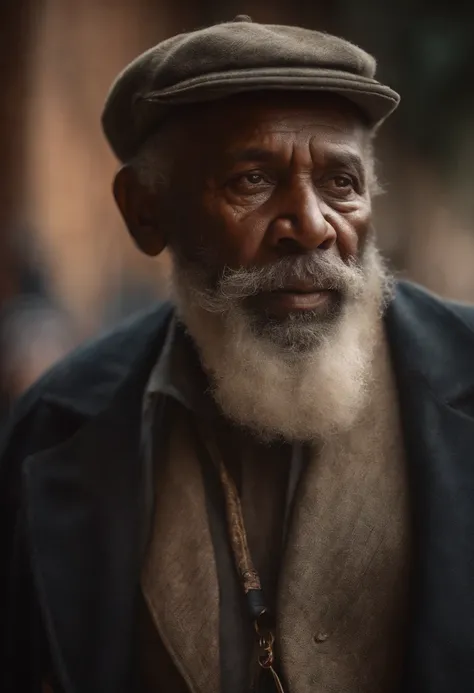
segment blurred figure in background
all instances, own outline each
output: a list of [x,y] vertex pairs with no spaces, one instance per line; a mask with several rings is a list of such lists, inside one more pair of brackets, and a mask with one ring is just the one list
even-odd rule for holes
[[10,257],[14,266],[13,273],[15,277],[15,293],[3,305],[0,317],[0,348],[5,409],[9,408],[14,401],[47,370],[56,362],[67,354],[77,343],[74,326],[66,311],[59,306],[48,286],[48,270],[34,242],[34,236],[31,231],[24,228],[16,230],[9,235],[10,241]]
[[12,305],[8,306],[3,318],[1,332],[1,352],[3,356],[3,380],[7,398],[11,403],[24,392],[52,366],[63,357],[75,346],[71,324],[65,313],[41,296],[23,295],[15,300]]

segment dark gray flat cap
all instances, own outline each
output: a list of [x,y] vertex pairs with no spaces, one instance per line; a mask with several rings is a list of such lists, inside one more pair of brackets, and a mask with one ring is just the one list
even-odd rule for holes
[[232,21],[172,37],[160,43],[135,59],[116,79],[107,98],[102,117],[103,129],[112,149],[121,161],[130,160],[148,136],[155,131],[175,106],[213,100],[241,92],[272,90],[326,91],[344,96],[358,106],[373,126],[380,124],[398,105],[400,95],[374,79],[376,64],[374,58],[358,47],[340,38],[300,27],[258,24],[243,16]]

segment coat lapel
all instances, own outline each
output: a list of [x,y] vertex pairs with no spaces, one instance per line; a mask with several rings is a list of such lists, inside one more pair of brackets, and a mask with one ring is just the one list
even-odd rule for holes
[[411,607],[411,626],[404,691],[420,693],[460,693],[471,689],[474,676],[474,383],[474,333],[451,308],[415,287],[401,285],[387,316],[387,326],[399,391],[412,494],[414,554]]
[[[132,689],[135,608],[138,589],[143,532],[144,471],[139,463],[139,447],[141,404],[145,382],[159,348],[163,323],[157,313],[145,328],[137,329],[134,336],[140,346],[118,339],[113,353],[101,354],[109,373],[114,372],[112,394],[106,397],[107,378],[86,388],[88,397],[82,400],[79,389],[69,391],[69,398],[44,399],[41,405],[58,428],[72,415],[77,422],[82,411],[83,425],[60,445],[34,455],[26,460],[24,471],[25,506],[28,510],[27,527],[33,574],[50,642],[55,668],[66,693],[74,691],[127,693]],[[122,363],[131,358],[133,363]]]
[[[283,668],[290,690],[304,693],[316,690],[333,691],[360,690],[360,674],[365,672],[367,690],[377,691],[388,666],[400,670],[400,653],[386,651],[404,620],[399,604],[405,602],[408,577],[408,517],[406,471],[399,427],[397,396],[383,339],[377,359],[377,374],[372,401],[358,426],[346,434],[336,437],[313,455],[299,486],[282,569],[279,598],[279,635]],[[380,590],[375,600],[373,589],[378,586]],[[368,671],[367,661],[375,662]]]
[[192,693],[218,693],[220,689],[219,654],[219,591],[213,546],[206,510],[205,488],[195,445],[185,416],[177,412],[172,423],[169,452],[157,471],[157,493],[152,535],[142,576],[143,591],[151,614],[161,638]]

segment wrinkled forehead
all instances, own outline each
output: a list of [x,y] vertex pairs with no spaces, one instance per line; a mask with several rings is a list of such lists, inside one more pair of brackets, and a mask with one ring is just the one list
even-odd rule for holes
[[193,150],[206,152],[207,162],[211,159],[232,156],[243,148],[276,148],[299,143],[314,150],[330,143],[337,145],[350,145],[353,149],[363,150],[371,134],[363,116],[356,106],[342,97],[326,93],[260,92],[260,93],[236,95],[211,104],[202,104],[185,115],[178,139],[190,155]]

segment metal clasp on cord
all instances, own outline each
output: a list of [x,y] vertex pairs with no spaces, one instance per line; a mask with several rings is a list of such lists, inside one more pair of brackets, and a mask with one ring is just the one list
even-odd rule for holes
[[275,641],[275,637],[273,632],[270,628],[260,625],[258,618],[254,624],[258,639],[258,650],[259,648],[258,660],[259,666],[263,669],[269,671],[272,675],[277,693],[285,693],[279,677],[273,667],[274,659],[273,645]]

